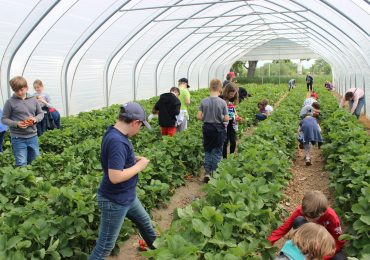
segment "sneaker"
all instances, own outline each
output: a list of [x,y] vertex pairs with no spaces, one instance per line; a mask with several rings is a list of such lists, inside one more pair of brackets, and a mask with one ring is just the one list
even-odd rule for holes
[[311,160],[310,158],[306,158],[305,162],[306,164],[306,166],[308,166],[312,165]]
[[149,248],[148,247],[146,243],[143,239],[141,239],[138,241],[139,245],[138,250],[144,252],[144,251],[148,251]]
[[304,147],[303,143],[299,143],[299,147],[300,149],[304,149]]
[[205,173],[204,180],[203,179],[204,183],[208,183],[210,179],[210,177],[211,177],[209,173],[207,173],[206,175]]

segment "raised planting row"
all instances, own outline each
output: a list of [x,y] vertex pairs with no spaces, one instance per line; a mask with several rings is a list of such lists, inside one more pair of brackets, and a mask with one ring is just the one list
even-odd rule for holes
[[279,203],[283,197],[284,187],[288,184],[288,180],[291,176],[289,169],[296,146],[296,132],[299,119],[299,112],[305,96],[305,91],[302,87],[290,92],[270,118],[259,124],[253,135],[244,138],[240,141],[238,154],[222,161],[214,177],[204,188],[207,194],[205,198],[195,201],[183,209],[177,209],[170,229],[166,232],[155,242],[156,250],[145,252],[145,256],[157,259],[262,259],[268,259],[274,255],[275,249],[268,243],[267,238],[271,231],[281,223],[280,218],[282,211]]
[[326,162],[326,168],[330,173],[331,188],[336,201],[337,211],[345,227],[344,234],[342,238],[350,241],[347,245],[346,250],[349,255],[358,257],[360,259],[370,259],[370,137],[358,120],[346,110],[338,107],[338,103],[331,93],[322,88],[319,92],[323,114],[322,127],[326,144],[322,147]]
[[[101,135],[85,139],[82,143],[67,146],[59,153],[45,152],[30,166],[22,168],[16,168],[9,166],[0,168],[0,177],[2,181],[0,188],[1,214],[0,239],[0,259],[41,259],[48,258],[86,257],[94,245],[97,235],[99,220],[99,212],[96,200],[96,191],[102,175],[100,164],[100,147]],[[158,126],[152,131],[145,130],[133,140],[136,153],[148,157],[151,161],[149,166],[140,176],[138,194],[145,207],[150,209],[169,199],[176,187],[184,183],[185,175],[189,172],[195,174],[202,164],[203,158],[201,123],[194,119],[200,100],[207,95],[207,91],[192,92],[193,103],[190,109],[191,118],[189,130],[177,134],[172,138],[160,136]],[[246,107],[256,107],[257,101],[266,97],[272,100],[278,100],[284,92],[283,88],[258,86],[247,89],[252,92],[253,97],[239,105],[241,110],[249,111]],[[128,236],[132,229],[130,224],[127,220],[121,234],[121,240]],[[252,118],[257,110],[251,110],[251,114],[240,113],[242,117]],[[80,116],[85,117],[87,121],[92,121],[87,112]],[[152,107],[153,101],[149,102],[148,108]],[[155,135],[155,140],[148,139]],[[119,108],[114,112],[115,117]],[[93,111],[94,114],[103,112]],[[50,131],[50,138],[54,131]]]

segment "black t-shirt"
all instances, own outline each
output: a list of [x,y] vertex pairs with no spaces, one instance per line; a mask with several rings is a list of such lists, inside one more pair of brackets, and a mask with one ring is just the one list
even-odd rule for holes
[[154,107],[155,110],[159,111],[158,120],[159,118],[159,125],[162,127],[172,127],[176,125],[176,117],[180,112],[181,103],[179,99],[172,93],[166,93],[161,95],[159,100],[157,102]]

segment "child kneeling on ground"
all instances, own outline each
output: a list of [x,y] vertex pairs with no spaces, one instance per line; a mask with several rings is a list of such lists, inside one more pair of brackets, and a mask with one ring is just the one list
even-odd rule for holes
[[299,228],[292,232],[288,237],[289,240],[286,242],[281,250],[279,256],[274,260],[308,260],[321,259],[326,256],[330,256],[334,254],[336,249],[335,242],[334,238],[330,234],[324,227],[318,224],[314,223],[306,223]]
[[328,201],[325,195],[320,191],[310,191],[305,194],[301,204],[296,209],[284,223],[278,228],[272,232],[268,239],[272,244],[273,244],[291,230],[291,228],[295,229],[299,228],[309,222],[316,223],[325,227],[334,239],[336,244],[336,248],[335,255],[332,257],[328,255],[323,258],[328,259],[339,260],[346,259],[345,254],[341,251],[346,241],[339,240],[339,236],[342,235],[342,229],[341,231],[340,221],[336,213],[332,208],[328,206]]
[[216,171],[218,164],[222,158],[223,146],[226,135],[226,131],[223,122],[229,122],[229,115],[227,105],[225,101],[219,97],[222,90],[222,85],[221,81],[217,79],[213,79],[210,83],[210,96],[202,100],[197,115],[197,119],[203,121],[203,142],[205,153],[204,165],[205,173],[204,182],[208,182],[213,172]]

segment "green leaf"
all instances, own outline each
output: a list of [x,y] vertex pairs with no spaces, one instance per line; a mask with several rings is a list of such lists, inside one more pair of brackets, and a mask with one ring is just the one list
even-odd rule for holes
[[212,233],[212,232],[209,226],[202,222],[201,220],[197,219],[193,219],[192,222],[193,228],[194,230],[202,233],[203,235],[207,237],[211,237]]
[[17,244],[16,246],[17,250],[24,248],[29,248],[31,245],[32,244],[30,240],[25,240],[23,241],[22,241],[18,243]]
[[370,216],[362,216],[361,215],[360,220],[370,226]]
[[23,239],[21,238],[23,237],[15,236],[11,238],[7,241],[6,246],[6,250],[8,250],[16,246],[18,242],[19,242]]
[[[55,251],[59,244],[59,239],[58,239],[51,245],[49,245],[49,249],[48,247],[47,252],[50,252]],[[52,243],[52,240],[51,241]]]
[[59,251],[60,253],[60,255],[61,253],[63,257],[71,257],[73,254],[73,252],[71,248],[65,248]]

